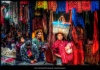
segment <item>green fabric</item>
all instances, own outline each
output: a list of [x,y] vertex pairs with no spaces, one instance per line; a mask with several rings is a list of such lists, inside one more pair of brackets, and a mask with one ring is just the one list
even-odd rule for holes
[[35,39],[32,39],[32,43],[35,43],[38,48],[39,48],[39,42],[37,38],[33,38]]

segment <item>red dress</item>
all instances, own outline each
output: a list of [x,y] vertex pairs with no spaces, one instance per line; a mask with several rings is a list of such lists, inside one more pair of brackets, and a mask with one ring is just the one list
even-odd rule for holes
[[67,51],[66,53],[65,48],[68,42],[67,41],[63,41],[57,40],[53,45],[52,47],[53,51],[54,54],[58,54],[61,55],[62,62],[63,64],[67,64],[71,61],[73,60],[73,53],[69,54],[67,54]]

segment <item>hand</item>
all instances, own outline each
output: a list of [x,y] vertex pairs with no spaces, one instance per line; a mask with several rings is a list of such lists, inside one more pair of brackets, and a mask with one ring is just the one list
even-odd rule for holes
[[37,62],[36,58],[35,60],[34,58],[34,62]]
[[31,64],[35,63],[34,60],[31,60]]

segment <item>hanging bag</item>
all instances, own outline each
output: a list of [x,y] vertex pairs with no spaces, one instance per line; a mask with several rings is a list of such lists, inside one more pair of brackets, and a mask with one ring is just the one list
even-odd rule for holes
[[53,33],[55,34],[59,32],[61,32],[65,34],[67,36],[69,32],[70,25],[69,22],[63,22],[58,20],[61,18],[61,17],[57,20],[59,21],[56,21],[52,22],[53,26]]

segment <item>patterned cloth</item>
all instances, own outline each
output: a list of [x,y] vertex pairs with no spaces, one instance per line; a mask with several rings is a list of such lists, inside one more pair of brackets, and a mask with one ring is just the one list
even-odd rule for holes
[[81,11],[82,13],[82,9],[81,6],[82,8],[81,4],[82,6],[81,1],[66,1],[66,13],[68,13],[70,9],[71,10],[73,9],[71,8],[76,8],[76,11],[80,13]]
[[89,1],[82,1],[82,10],[86,11],[90,11],[91,9],[91,2]]
[[56,13],[61,12],[65,12],[65,7],[66,9],[65,5],[66,7],[66,2],[64,1],[59,2],[61,1],[57,1],[57,8]]
[[36,9],[39,8],[48,9],[47,1],[36,1]]
[[93,12],[100,9],[99,5],[99,1],[91,1],[91,11]]
[[55,1],[48,1],[48,8],[49,10],[53,10],[55,12],[57,8],[57,2]]
[[43,29],[43,27],[42,18],[35,17],[33,20],[32,25],[33,26],[32,29],[33,27],[32,31],[34,31],[38,29]]
[[72,20],[74,24],[75,28],[77,25],[82,25],[80,26],[84,27],[84,23],[83,18],[81,15],[77,14],[76,9],[74,7],[72,10]]

